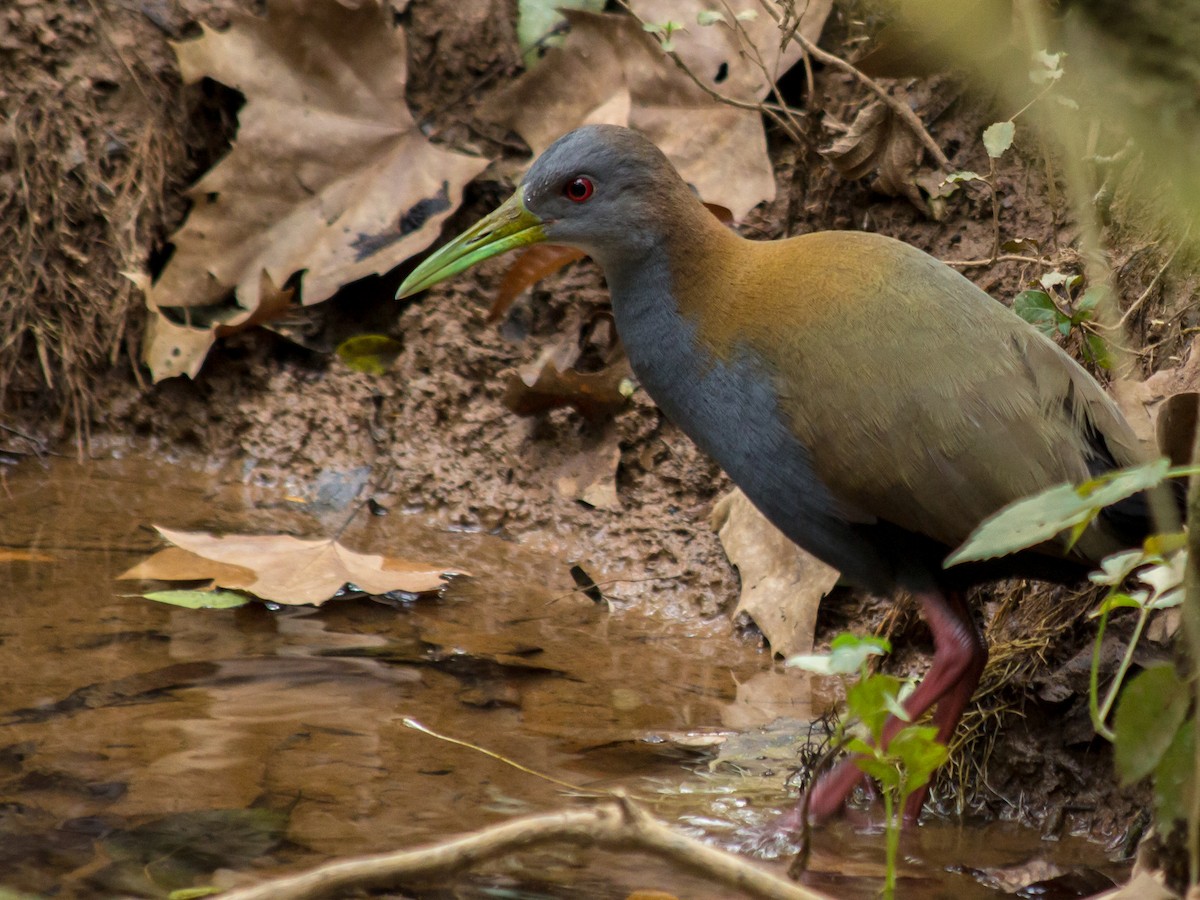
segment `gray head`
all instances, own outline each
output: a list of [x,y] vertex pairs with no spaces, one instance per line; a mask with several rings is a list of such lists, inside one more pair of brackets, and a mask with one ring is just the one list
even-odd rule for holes
[[603,266],[647,253],[662,241],[671,208],[680,203],[698,204],[696,198],[658,147],[635,130],[611,125],[589,125],[573,130],[555,141],[532,165],[520,189],[526,208],[542,220],[546,241],[567,244],[584,250]]
[[581,127],[557,140],[536,160],[521,186],[504,204],[422,262],[399,287],[398,296],[409,296],[497,254],[543,241],[572,245],[592,256],[611,278],[657,258],[672,230],[693,231],[698,213],[701,221],[710,218],[662,152],[643,136],[627,128],[597,125]]

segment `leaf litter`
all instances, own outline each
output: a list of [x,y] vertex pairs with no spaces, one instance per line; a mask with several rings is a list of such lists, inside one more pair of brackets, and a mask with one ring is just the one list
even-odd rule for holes
[[287,535],[239,535],[217,536],[207,533],[177,531],[156,526],[156,531],[175,546],[164,549],[122,573],[118,578],[171,581],[207,581],[224,589],[247,592],[263,600],[285,605],[319,605],[337,596],[348,585],[371,596],[400,592],[416,594],[439,592],[447,577],[470,573],[383,555],[358,553],[331,539],[307,540]]
[[207,77],[241,91],[247,97],[232,151],[188,192],[194,206],[184,226],[171,237],[175,252],[147,296],[156,320],[143,354],[156,380],[180,374],[194,375],[212,343],[216,324],[235,324],[252,319],[267,298],[263,280],[286,286],[299,275],[301,303],[308,305],[324,301],[349,282],[388,271],[435,240],[441,222],[460,204],[463,186],[483,170],[488,160],[433,145],[420,130],[405,101],[406,45],[404,31],[392,27],[380,3],[367,1],[352,9],[334,0],[271,0],[266,18],[234,13],[232,26],[222,33],[206,26],[202,38],[174,44],[184,82],[193,83]]

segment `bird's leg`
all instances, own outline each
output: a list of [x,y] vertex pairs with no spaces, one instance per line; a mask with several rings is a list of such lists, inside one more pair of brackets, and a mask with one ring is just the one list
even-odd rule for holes
[[[936,704],[937,708],[933,718],[938,740],[945,743],[957,724],[978,683],[987,659],[986,646],[977,631],[960,594],[931,589],[918,593],[924,616],[934,638],[934,656],[929,672],[903,705],[910,722],[914,721]],[[809,819],[814,822],[825,821],[840,811],[849,795],[865,775],[850,757],[825,776],[812,788],[808,803]],[[905,811],[905,821],[915,821],[924,799],[925,789],[911,795]],[[884,747],[907,723],[892,715],[885,723],[882,735]],[[791,814],[781,824],[786,828],[798,816]]]

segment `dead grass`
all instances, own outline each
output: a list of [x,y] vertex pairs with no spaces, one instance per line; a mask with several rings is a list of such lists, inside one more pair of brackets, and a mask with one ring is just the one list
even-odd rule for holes
[[961,809],[985,805],[985,797],[998,794],[989,787],[988,766],[997,739],[1021,713],[1035,678],[1048,674],[1055,658],[1061,659],[1073,628],[1095,607],[1096,590],[1089,587],[1074,589],[1031,582],[1007,582],[993,592],[994,612],[986,629],[990,657],[980,684],[950,745],[950,760],[937,777],[934,795],[954,795]]
[[119,362],[124,348],[132,359],[138,335],[131,325],[141,296],[125,273],[144,270],[148,244],[161,228],[168,161],[181,155],[179,129],[162,128],[168,98],[157,84],[140,85],[146,113],[134,129],[111,128],[97,102],[103,90],[83,80],[65,87],[48,76],[29,85],[8,104],[0,153],[8,164],[3,176],[12,189],[0,192],[0,382],[0,405],[6,409],[49,401],[80,441],[86,440],[94,377]]

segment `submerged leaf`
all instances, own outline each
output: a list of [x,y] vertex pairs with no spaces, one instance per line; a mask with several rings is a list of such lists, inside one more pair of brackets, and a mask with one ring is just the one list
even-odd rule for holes
[[240,607],[249,603],[250,599],[246,595],[227,591],[167,590],[145,593],[146,599],[191,609],[227,609]]

